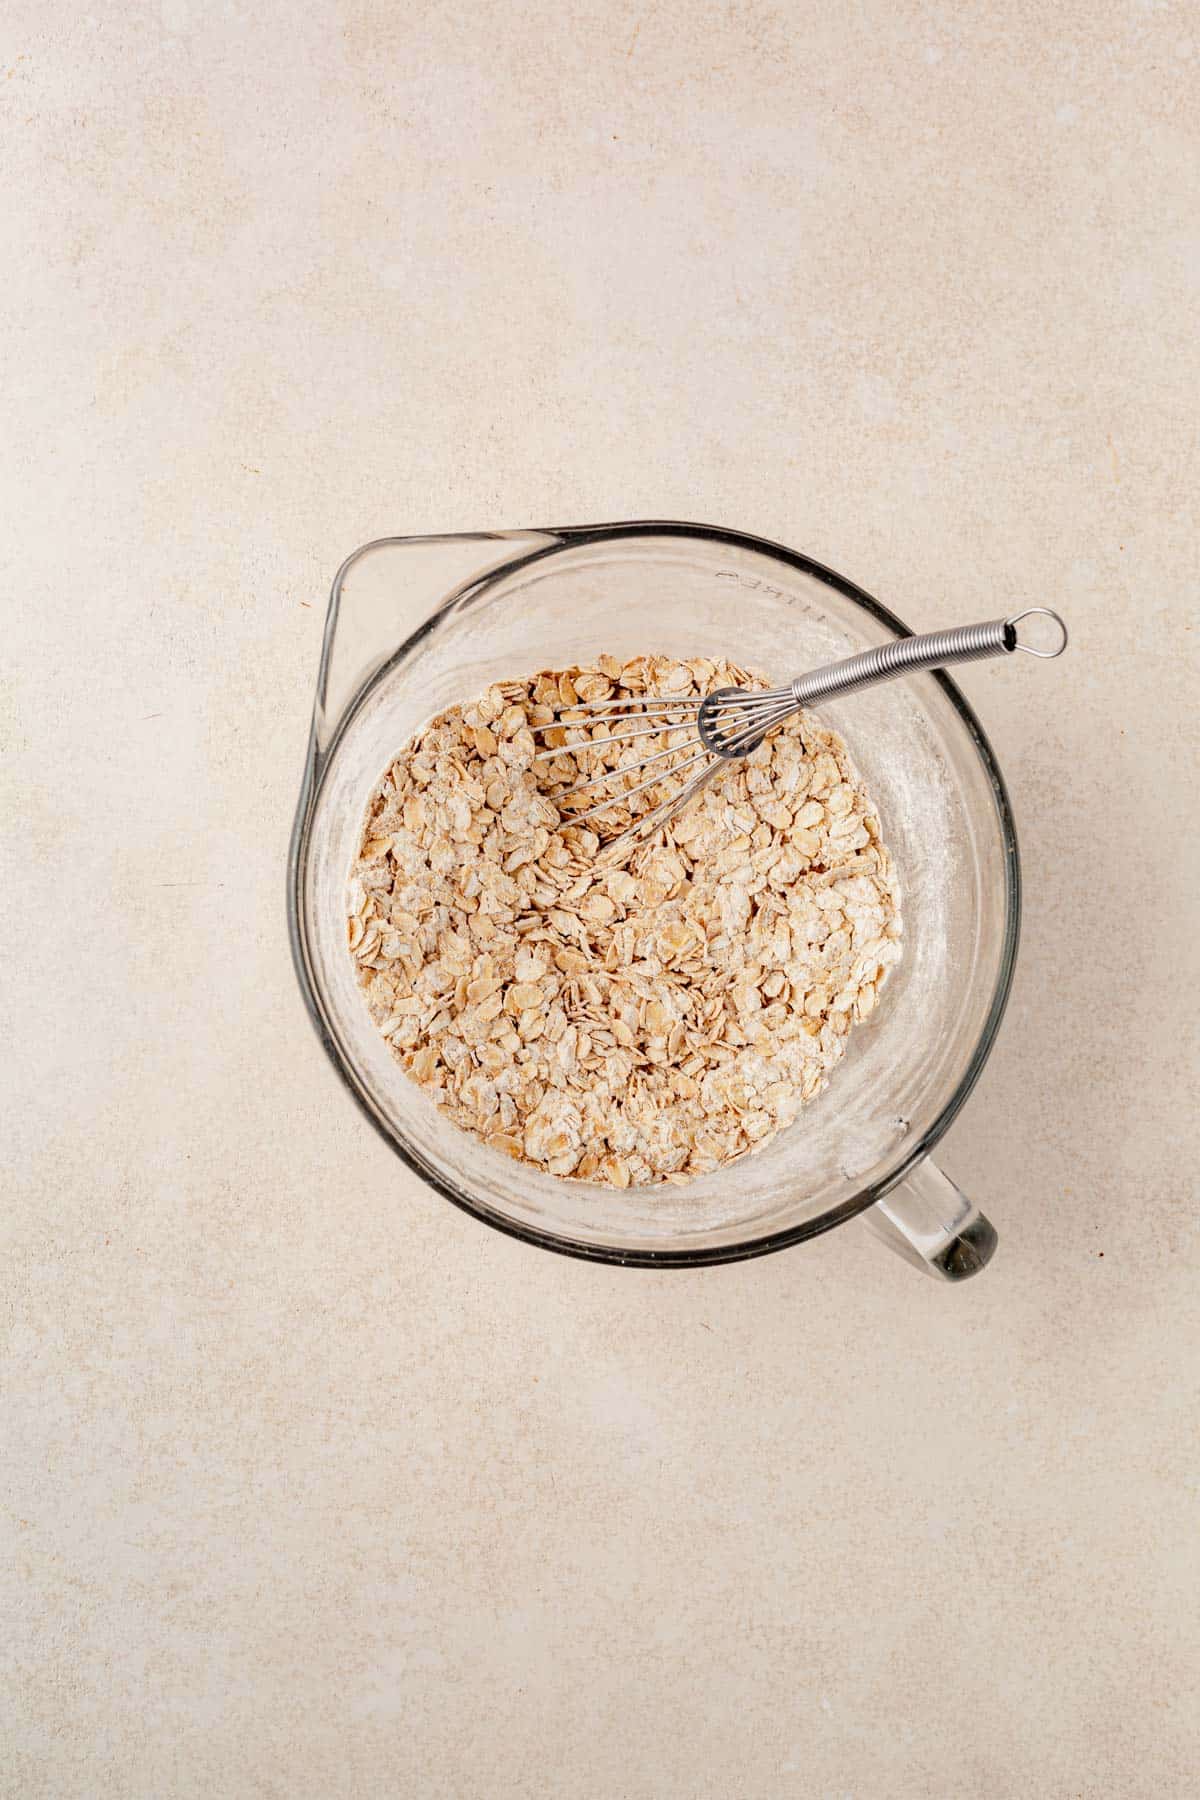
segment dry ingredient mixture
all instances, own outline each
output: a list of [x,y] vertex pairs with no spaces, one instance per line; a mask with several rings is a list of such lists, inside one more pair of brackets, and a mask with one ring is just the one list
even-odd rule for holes
[[[872,805],[838,735],[799,714],[745,760],[722,771],[693,805],[615,868],[596,862],[603,844],[671,791],[672,777],[585,825],[562,824],[552,794],[646,754],[643,741],[596,747],[612,727],[583,713],[535,739],[532,730],[579,701],[769,685],[730,663],[643,656],[622,664],[614,658],[494,685],[473,702],[444,710],[402,749],[372,797],[348,896],[349,948],[372,1016],[399,1061],[457,1124],[502,1152],[556,1175],[615,1185],[686,1181],[762,1146],[824,1083],[901,951],[897,883]],[[631,773],[563,805],[578,811],[647,777]],[[534,764],[535,751],[558,744],[563,754]]]

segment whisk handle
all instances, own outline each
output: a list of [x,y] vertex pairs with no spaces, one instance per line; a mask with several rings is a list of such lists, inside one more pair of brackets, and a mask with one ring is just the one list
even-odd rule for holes
[[[791,696],[798,706],[810,706],[904,674],[954,665],[1021,650],[1039,657],[1057,656],[1067,646],[1066,626],[1057,614],[1045,608],[1031,608],[1017,615],[937,632],[901,638],[797,678],[790,683]],[[1017,629],[1020,621],[1034,613],[1051,618],[1059,628],[1062,638],[1055,649],[1039,649],[1020,641]]]

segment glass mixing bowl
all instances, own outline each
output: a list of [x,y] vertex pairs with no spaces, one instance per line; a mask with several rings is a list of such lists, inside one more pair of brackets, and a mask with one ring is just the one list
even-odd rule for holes
[[777,1250],[862,1215],[911,1261],[948,1280],[982,1268],[997,1241],[989,1223],[927,1158],[976,1082],[1000,1022],[1013,972],[1019,925],[1019,861],[1010,804],[994,757],[972,709],[945,674],[918,674],[824,705],[820,715],[841,733],[874,798],[902,883],[906,947],[871,1016],[856,1027],[826,1090],[760,1152],[687,1184],[621,1189],[555,1178],[505,1157],[452,1126],[394,1060],[369,1018],[346,946],[345,889],[369,793],[405,739],[436,711],[502,678],[611,653],[621,659],[650,649],[680,658],[723,655],[782,679],[909,633],[900,621],[852,583],[797,552],[738,533],[697,525],[647,522],[524,532],[378,540],[356,551],[339,569],[330,598],[309,749],[289,862],[289,917],[295,966],[314,1023],[345,1084],[400,1157],[444,1196],[494,1226],[549,1249],[632,1266],[711,1264]]

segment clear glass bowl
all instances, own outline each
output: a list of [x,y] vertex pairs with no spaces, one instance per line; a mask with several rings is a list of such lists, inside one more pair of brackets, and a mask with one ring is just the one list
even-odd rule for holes
[[392,1058],[368,1016],[345,944],[345,889],[368,794],[404,740],[438,709],[504,677],[610,654],[724,655],[782,679],[904,634],[908,628],[851,582],[793,551],[734,532],[694,525],[647,522],[488,535],[378,540],[353,553],[337,574],[330,601],[310,743],[289,866],[289,912],[296,971],[318,1031],[347,1087],[404,1161],[446,1197],[495,1226],[550,1249],[636,1266],[698,1265],[778,1250],[867,1212],[875,1228],[913,1261],[950,1280],[974,1273],[996,1243],[991,1226],[926,1158],[973,1087],[995,1036],[1011,982],[1019,928],[1019,864],[1014,825],[1002,778],[978,720],[944,674],[922,674],[867,690],[821,712],[842,733],[871,790],[902,881],[906,950],[870,1018],[857,1027],[827,1089],[761,1152],[684,1186],[617,1189],[553,1178],[496,1153],[450,1124]]

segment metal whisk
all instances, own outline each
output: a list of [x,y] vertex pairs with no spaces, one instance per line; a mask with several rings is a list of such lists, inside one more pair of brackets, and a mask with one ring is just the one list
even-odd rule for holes
[[[607,769],[552,796],[556,805],[659,764],[654,773],[633,787],[624,787],[581,812],[567,812],[562,824],[580,824],[628,801],[667,778],[694,772],[674,792],[603,847],[606,857],[680,813],[725,764],[748,757],[767,735],[797,711],[907,673],[945,667],[1020,650],[1042,659],[1056,658],[1068,645],[1067,627],[1059,615],[1046,607],[1031,607],[1011,617],[899,639],[796,678],[786,685],[758,692],[728,687],[703,697],[647,695],[580,703],[562,708],[551,722],[533,727],[534,733],[600,723],[615,727],[599,738],[587,738],[538,751],[535,762],[592,751],[644,737],[687,736],[631,763]],[[1058,629],[1059,641],[1050,649],[1020,641],[1017,627],[1033,615],[1050,619]]]

